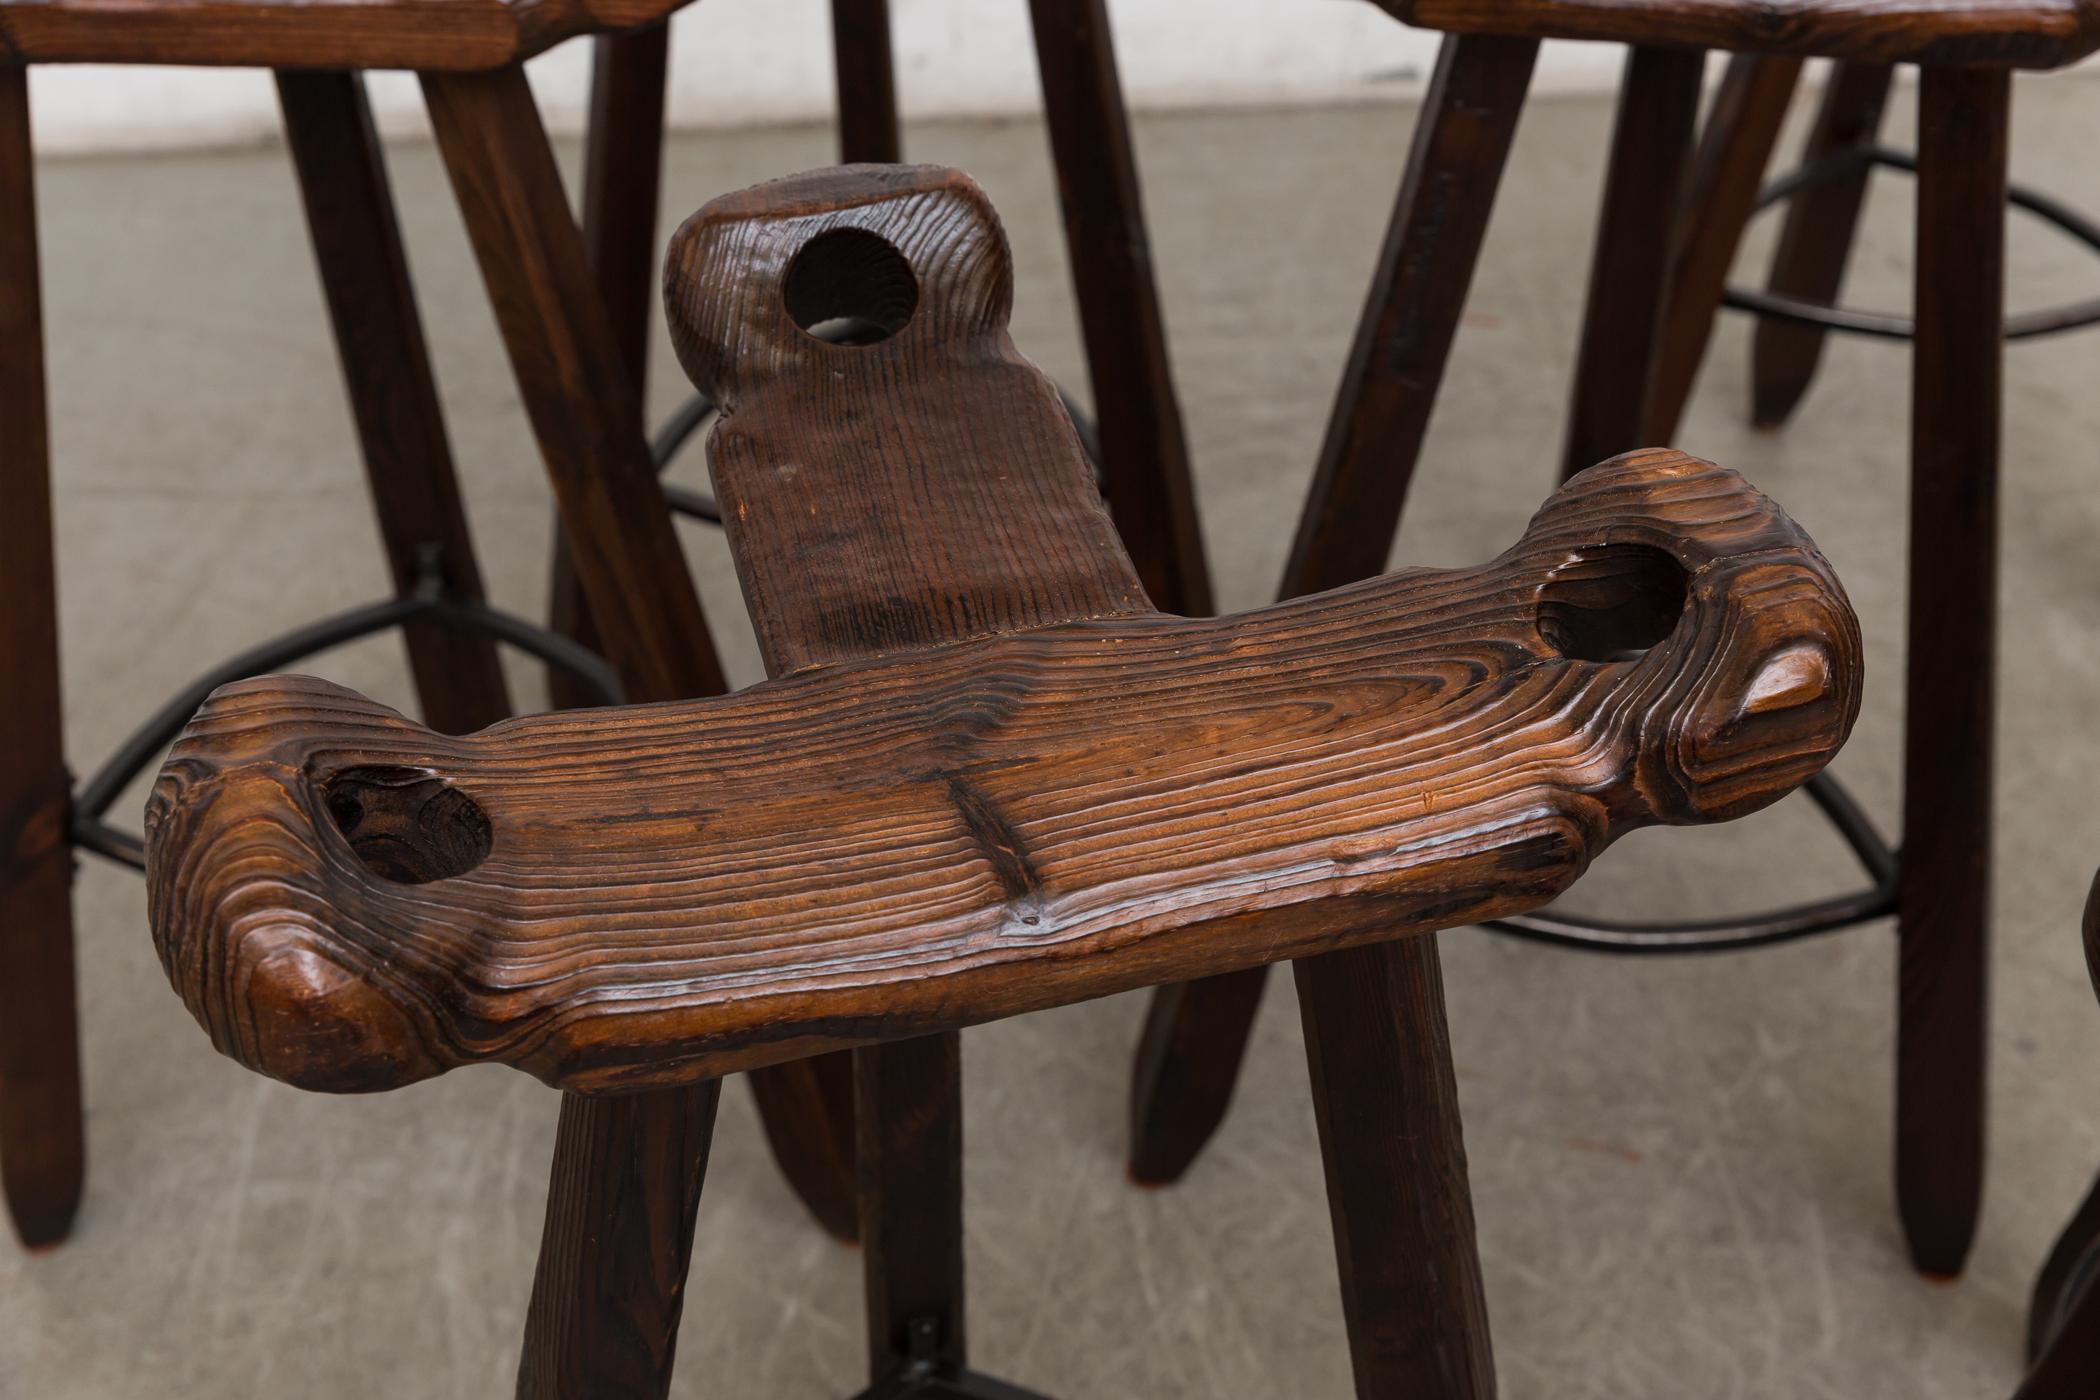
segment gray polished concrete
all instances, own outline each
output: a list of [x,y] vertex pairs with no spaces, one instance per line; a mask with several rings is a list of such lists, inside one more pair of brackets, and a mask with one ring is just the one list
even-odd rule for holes
[[[1605,960],[1454,930],[1442,942],[1500,1370],[1509,1400],[1813,1397],[1820,1400],[1990,1400],[2012,1389],[2031,1272],[2100,1160],[2100,1019],[2080,961],[2074,921],[2100,846],[2090,795],[2100,768],[2099,337],[2020,346],[2007,361],[2002,771],[1990,1198],[1968,1276],[1952,1287],[1920,1281],[1905,1265],[1890,1187],[1893,946],[1886,926],[1752,956],[1665,962]],[[538,1231],[556,1096],[517,1073],[480,1069],[376,1099],[315,1098],[262,1080],[215,1056],[161,979],[136,878],[90,862],[79,883],[92,1182],[74,1241],[40,1258],[0,1241],[0,1398],[487,1397],[508,1392]],[[245,641],[380,592],[384,581],[289,170],[279,152],[47,164],[43,191],[71,747],[86,768],[161,694]],[[1287,977],[1275,979],[1231,1120],[1182,1187],[1142,1193],[1121,1172],[1127,1067],[1142,1002],[1125,996],[967,1035],[972,1352],[984,1367],[1062,1397],[1342,1397],[1349,1380],[1297,1025]],[[1140,133],[1153,229],[1223,603],[1253,606],[1273,587],[1414,117],[1392,108],[1151,119]],[[1513,537],[1552,479],[1609,112],[1602,101],[1548,101],[1526,118],[1397,557],[1440,564],[1482,558]],[[1680,445],[1737,467],[1784,502],[1828,550],[1865,618],[1871,674],[1865,719],[1837,768],[1883,819],[1893,816],[1900,731],[1907,358],[1898,346],[1840,342],[1795,423],[1769,436],[1745,427],[1747,326],[1723,325]],[[729,1086],[702,1208],[675,1395],[830,1397],[860,1381],[859,1258],[814,1231],[769,1164],[746,1091]],[[444,180],[429,149],[408,147],[394,168],[485,567],[498,600],[530,612],[542,597],[548,507],[534,452]],[[1576,896],[1586,908],[1719,910],[1841,885],[1849,873],[1798,799],[1730,830],[1643,833],[1607,856]],[[972,169],[1002,207],[1019,255],[1018,342],[1066,382],[1083,383],[1041,131],[1020,123],[913,130],[910,154]],[[2091,160],[2100,85],[2021,79],[2015,173],[2100,210],[2100,165]],[[828,134],[814,129],[682,137],[668,158],[666,226],[714,193],[827,160]],[[1870,307],[1907,301],[1909,189],[1894,177],[1877,186],[1852,292]],[[2024,223],[2015,233],[2014,305],[2094,292],[2100,266]],[[738,677],[758,674],[722,542],[695,529],[689,551]],[[383,640],[333,655],[318,670],[407,707],[398,645]],[[667,410],[680,389],[665,353],[650,397]]]

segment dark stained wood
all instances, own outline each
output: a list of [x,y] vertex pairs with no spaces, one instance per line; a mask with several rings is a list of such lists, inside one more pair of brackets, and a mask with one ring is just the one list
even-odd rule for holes
[[606,648],[635,700],[720,693],[724,680],[642,436],[639,402],[522,72],[510,69],[490,74],[425,74],[423,84],[431,116],[576,555],[575,566]]
[[[1854,175],[1806,189],[1790,201],[1773,257],[1767,285],[1771,291],[1829,305],[1837,301],[1872,172],[1864,164]],[[1814,376],[1826,337],[1823,329],[1764,318],[1759,321],[1753,339],[1752,418],[1759,426],[1774,427],[1790,416]],[[1811,162],[1831,152],[1873,141],[1880,125],[1894,71],[1886,64],[1839,64],[1827,82],[1803,158]]]
[[[961,1368],[967,1359],[965,1322],[961,1046],[959,1032],[946,1032],[852,1051],[862,1191],[860,1205],[871,1382],[880,1382],[916,1359]],[[930,1326],[934,1343],[931,1356],[913,1356],[912,1328]]]
[[57,605],[35,197],[25,70],[0,63],[0,424],[0,657],[6,657],[8,681],[0,687],[0,867],[0,933],[6,961],[0,972],[0,1178],[16,1233],[31,1248],[55,1244],[69,1232],[82,1194],[85,1170],[71,904],[71,782],[64,764]]
[[[718,693],[724,680],[643,439],[638,397],[521,70],[481,75],[423,75],[426,100],[572,544],[574,567],[606,651],[636,700]],[[617,1104],[565,1103],[518,1390],[527,1397],[600,1395],[616,1385],[635,1395],[658,1395],[667,1384],[681,1297],[669,1280],[681,1280],[715,1103],[715,1087],[696,1081]],[[656,1267],[665,1250],[680,1267]]]
[[[2084,1400],[2100,1391],[2100,1286],[2100,1210],[2100,1179],[2094,1185],[2057,1242],[2036,1281],[2029,1313],[2027,1351],[2032,1370],[2013,1400]],[[2082,930],[2090,977],[2100,991],[2100,876],[2096,876],[2085,906]]]
[[841,163],[895,163],[901,160],[901,129],[898,115],[888,0],[833,0],[831,5],[839,120],[839,146]]
[[[633,403],[641,416],[646,393],[651,314],[657,299],[656,267],[661,159],[669,55],[667,23],[595,39],[581,220],[586,251],[626,371],[635,389]],[[595,650],[601,644],[574,572],[568,540],[557,524],[550,575],[549,627]],[[588,688],[565,668],[547,667],[549,696],[557,709],[598,703]]]
[[1703,51],[1636,47],[1629,52],[1622,82],[1602,209],[1593,256],[1562,465],[1566,477],[1608,457],[1647,444],[1648,402],[1663,331],[1663,320],[1704,65]]
[[[1563,486],[1513,549],[1478,569],[1410,571],[1232,618],[1184,620],[1154,612],[1116,538],[1054,389],[1007,338],[1011,256],[982,192],[955,171],[865,166],[804,176],[718,200],[680,230],[666,283],[681,362],[726,409],[710,454],[741,577],[774,679],[730,698],[539,715],[469,737],[442,736],[323,681],[275,677],[219,690],[172,754],[148,809],[149,915],[169,977],[228,1054],[312,1088],[383,1089],[473,1058],[513,1062],[573,1089],[712,1084],[717,1072],[856,1043],[862,1131],[875,1370],[895,1359],[905,1325],[930,1325],[951,1360],[962,1353],[957,1026],[1118,990],[1316,953],[1300,971],[1362,1393],[1490,1394],[1491,1378],[1433,947],[1418,935],[1551,899],[1618,833],[1649,823],[1721,821],[1767,804],[1821,768],[1857,717],[1858,625],[1826,564],[1784,514],[1730,473],[1671,452],[1628,455]],[[647,1325],[568,1327],[637,1362],[606,1370],[656,1394],[665,1315],[601,1284],[590,1293]],[[606,1270],[563,1268],[554,1253],[555,1297],[570,1300]],[[851,325],[848,344],[805,332]]]
[[1897,1178],[1902,1219],[1916,1266],[1931,1275],[1958,1274],[1973,1236],[1982,1187],[1985,1120],[1996,634],[2004,228],[2009,77],[2000,71],[1927,69],[1922,84],[1912,423],[1912,488],[1900,916]]
[[1645,441],[1673,444],[1706,350],[1742,235],[1756,209],[1756,200],[1801,72],[1800,58],[1734,55],[1706,119],[1694,164],[1673,263],[1660,346],[1650,386]]
[[1207,615],[1213,606],[1182,420],[1172,381],[1165,329],[1143,216],[1141,189],[1104,0],[1030,0],[1045,107],[1101,443],[1103,487],[1112,517],[1150,597],[1169,613]]
[[1458,1400],[1494,1400],[1494,1373],[1435,935],[1360,947],[1301,960],[1295,965],[1357,1393],[1361,1397],[1438,1396]]
[[[518,1400],[663,1400],[671,1375],[694,1228],[719,1093],[719,1080],[705,1080],[686,1088],[634,1096],[564,1098],[553,1165],[544,1241],[534,1282],[517,1388]],[[571,1183],[593,1183],[590,1190],[565,1189]],[[672,1220],[661,1219],[670,1206],[680,1213]]]
[[[432,564],[449,593],[479,601],[483,590],[379,142],[361,76],[340,72],[289,72],[276,75],[280,105],[390,571],[397,593],[411,594]],[[405,629],[406,649],[427,723],[446,732],[468,732],[496,722],[512,712],[494,638],[425,621]]]
[[[1300,596],[1374,575],[1385,568],[1535,61],[1536,42],[1475,36],[1446,38],[1412,142],[1401,186],[1287,564],[1280,596]],[[1150,1007],[1134,1065],[1129,1172],[1139,1184],[1167,1184],[1183,1175],[1224,1119],[1268,970],[1256,967],[1199,983],[1160,989]]]
[[1412,25],[1449,32],[1502,34],[1537,39],[1571,39],[1882,62],[2045,68],[2072,62],[2100,46],[2100,4],[2085,0],[1377,0],[1382,7]]
[[[437,735],[322,682],[279,679],[221,690],[172,757],[150,809],[154,922],[172,978],[227,1051],[297,1081],[378,1088],[471,1060],[509,1061],[570,1089],[643,1088],[1467,921],[1550,899],[1618,833],[1649,822],[1718,820],[1763,805],[1821,768],[1857,709],[1857,625],[1826,565],[1778,510],[1728,472],[1672,453],[1639,454],[1589,471],[1544,507],[1519,545],[1478,569],[1411,571],[1227,619],[1176,619],[1148,611],[1047,380],[1015,353],[1003,329],[1011,282],[1003,237],[976,187],[950,171],[850,166],[719,199],[680,232],[667,285],[680,359],[702,388],[733,406],[711,442],[717,482],[762,481],[730,515],[732,536],[791,541],[777,553],[737,548],[752,619],[780,679],[722,699],[534,716],[464,739]],[[861,499],[831,485],[880,451],[911,453],[913,493]],[[798,330],[796,316],[894,328],[879,344],[829,345]],[[1035,626],[1044,605],[1003,588],[1004,559],[1029,551],[1034,589],[1075,621]],[[326,968],[365,969],[379,946],[392,949],[384,981],[346,981]],[[287,1041],[277,1007],[294,1005],[302,1033]],[[816,622],[789,620],[776,600],[793,596]],[[1636,662],[1586,660],[1653,642]]]
[[118,5],[96,0],[8,1],[0,4],[0,57],[35,63],[98,63],[336,69],[410,69],[426,72],[492,71],[516,64],[574,36],[636,28],[665,19],[689,0],[316,0],[146,0]]
[[1287,598],[1367,577],[1384,571],[1534,67],[1538,44],[1530,40],[1446,38],[1417,124],[1398,195],[1342,379],[1279,593]]

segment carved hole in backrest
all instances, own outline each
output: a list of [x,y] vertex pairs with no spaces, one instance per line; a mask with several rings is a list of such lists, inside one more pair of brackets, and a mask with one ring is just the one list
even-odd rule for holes
[[1608,544],[1577,550],[1538,591],[1537,627],[1546,644],[1563,657],[1594,662],[1620,661],[1636,657],[1667,637],[1684,610],[1689,580],[1683,566],[1667,552],[1644,545]]
[[834,345],[859,346],[878,343],[898,333],[911,321],[919,301],[919,287],[908,261],[889,241],[869,231],[850,227],[831,230],[810,240],[794,257],[783,284],[783,299],[789,315],[803,332]]
[[477,867],[490,853],[494,836],[486,813],[468,794],[421,769],[384,766],[346,768],[328,777],[323,784],[327,813],[364,865],[383,878],[399,883],[420,884],[461,875]]

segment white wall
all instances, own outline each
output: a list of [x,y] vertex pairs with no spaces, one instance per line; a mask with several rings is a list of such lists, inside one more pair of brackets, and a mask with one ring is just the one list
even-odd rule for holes
[[[1131,103],[1145,108],[1374,99],[1417,91],[1434,58],[1437,36],[1405,29],[1364,0],[1110,0],[1120,63]],[[732,125],[821,118],[832,109],[828,0],[698,0],[674,20],[672,120],[680,125]],[[277,129],[268,74],[256,71],[44,67],[33,70],[32,91],[39,149],[49,153],[243,142],[264,139]],[[907,116],[1004,114],[1035,109],[1037,86],[1025,0],[891,0],[901,99]],[[552,125],[570,131],[579,126],[588,70],[587,45],[569,44],[532,64],[533,81]],[[1609,46],[1550,45],[1541,63],[1540,87],[1602,87],[1615,74],[1622,54]],[[414,79],[386,73],[372,80],[382,124],[392,133],[423,129]]]

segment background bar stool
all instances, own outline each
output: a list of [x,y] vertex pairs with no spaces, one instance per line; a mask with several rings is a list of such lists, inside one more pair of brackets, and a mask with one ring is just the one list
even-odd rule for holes
[[[581,1096],[685,1091],[711,1102],[718,1075],[823,1049],[857,1047],[877,1395],[1015,1395],[962,1369],[959,1176],[902,1172],[905,1163],[955,1161],[947,1117],[930,1144],[884,1095],[893,1069],[907,1088],[955,1073],[945,1034],[963,1025],[1277,957],[1338,955],[1549,900],[1614,836],[1643,824],[1721,821],[1763,806],[1818,772],[1849,732],[1860,698],[1857,624],[1825,562],[1779,510],[1728,472],[1666,451],[1606,462],[1560,490],[1510,551],[1480,568],[1408,573],[1226,619],[1176,619],[1153,610],[1110,525],[1055,390],[1010,345],[1010,254],[982,193],[954,171],[862,168],[801,176],[717,201],[680,231],[667,284],[682,362],[734,416],[715,432],[714,475],[772,682],[720,700],[542,715],[450,739],[325,682],[273,677],[220,690],[171,756],[149,809],[151,914],[165,969],[222,1051],[309,1089],[385,1090],[476,1060],[508,1062]],[[1362,983],[1353,1015],[1307,1022],[1359,1393],[1488,1396],[1493,1380],[1443,1017],[1407,1017],[1380,983]],[[606,1337],[558,1393],[621,1394],[626,1356]],[[862,329],[843,345],[804,332],[844,318]]]
[[[1693,169],[1693,133],[1705,50],[1923,65],[1913,425],[1910,664],[1902,865],[1855,805],[1826,778],[1809,789],[1869,876],[1861,892],[1753,917],[1647,925],[1544,912],[1503,922],[1509,932],[1614,951],[1686,951],[1751,946],[1898,914],[1901,951],[1897,1169],[1899,1205],[1915,1264],[1934,1275],[1959,1272],[1974,1232],[1983,1162],[1991,702],[1995,649],[1996,489],[2008,69],[2064,65],[2100,46],[2100,7],[2081,0],[1860,7],[1819,0],[1577,3],[1573,0],[1385,0],[1398,19],[1448,32],[1286,576],[1285,592],[1334,585],[1379,569],[1389,549],[1541,38],[1593,39],[1629,44],[1571,407],[1564,470],[1651,441],[1650,405],[1687,182],[1712,190],[1731,169],[1716,157]],[[1223,1114],[1259,989],[1259,974],[1173,991],[1156,1011],[1138,1067],[1133,1168],[1148,1179],[1169,1180],[1192,1160]],[[1749,112],[1737,129],[1775,122],[1780,64],[1752,84],[1739,67],[1720,110]],[[1429,944],[1417,943],[1417,982],[1433,978]],[[1153,1084],[1207,1086],[1177,1100]]]
[[[329,213],[315,238],[391,558],[419,564],[402,596],[259,649],[204,678],[203,689],[395,622],[475,626],[602,676],[593,694],[657,699],[719,692],[721,671],[650,461],[636,394],[520,64],[557,40],[594,30],[656,22],[676,0],[640,0],[604,18],[577,4],[515,6],[504,0],[462,0],[439,11],[414,3],[156,0],[128,7],[0,2],[0,237],[9,256],[0,265],[0,388],[10,425],[0,469],[10,508],[0,515],[9,585],[1,637],[31,684],[6,692],[14,736],[0,772],[12,859],[0,906],[9,962],[0,983],[0,1145],[11,1202],[25,1239],[48,1242],[63,1233],[78,1197],[81,1159],[67,879],[71,846],[126,852],[98,818],[123,785],[123,763],[144,767],[160,744],[149,727],[70,800],[59,742],[55,622],[24,65],[51,62],[180,63],[274,67],[310,214]],[[464,536],[449,538],[458,501],[442,442],[359,69],[416,69],[572,545],[575,569],[618,684],[586,652],[480,605]],[[645,1377],[668,1364],[685,1256],[662,1269],[642,1241],[679,1251],[697,1187],[697,1142],[713,1111],[711,1094],[683,1086],[652,1094],[565,1102],[527,1355],[558,1357],[575,1336],[624,1338]],[[497,717],[486,681],[446,714],[464,729]],[[459,667],[487,664],[448,640],[435,654]],[[162,710],[178,728],[189,694]],[[437,693],[419,668],[426,705]]]

